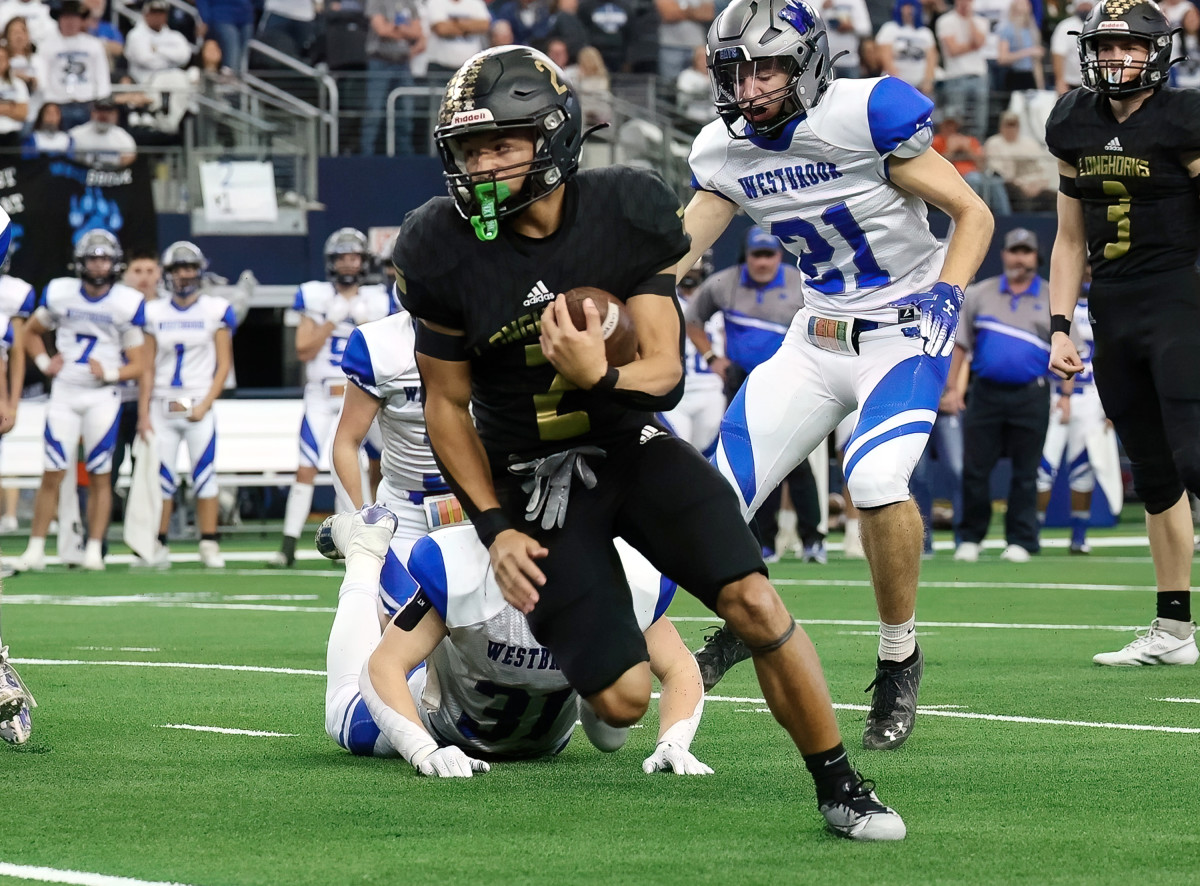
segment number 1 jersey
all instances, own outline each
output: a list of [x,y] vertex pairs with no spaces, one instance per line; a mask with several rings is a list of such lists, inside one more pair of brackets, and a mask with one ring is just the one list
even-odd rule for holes
[[[788,124],[776,138],[732,138],[721,120],[708,124],[697,136],[690,155],[693,188],[714,192],[744,208],[756,223],[780,239],[804,274],[804,304],[816,313],[895,321],[895,310],[886,306],[900,298],[927,289],[940,275],[944,250],[929,229],[924,201],[892,184],[887,173],[892,154],[903,145],[905,157],[929,150],[932,102],[911,86],[895,77],[833,81],[818,106],[803,117]],[[735,123],[735,130],[745,133],[746,121]]]
[[156,346],[153,397],[166,399],[183,398],[204,399],[212,385],[217,363],[215,337],[217,330],[226,326],[232,333],[237,327],[232,307],[226,299],[203,293],[189,306],[181,308],[171,298],[159,298],[146,305],[146,332],[155,338]]

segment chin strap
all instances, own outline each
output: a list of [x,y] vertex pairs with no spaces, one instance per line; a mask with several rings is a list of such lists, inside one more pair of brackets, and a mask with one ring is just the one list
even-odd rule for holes
[[510,190],[506,182],[485,182],[474,185],[475,197],[480,208],[480,215],[471,215],[470,220],[478,239],[484,242],[494,240],[498,235],[499,230],[498,215],[498,206],[510,196]]

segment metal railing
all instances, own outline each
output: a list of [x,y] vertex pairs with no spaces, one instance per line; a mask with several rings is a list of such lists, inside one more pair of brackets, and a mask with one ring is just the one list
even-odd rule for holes
[[[287,102],[295,108],[307,107],[315,111],[324,125],[322,132],[324,136],[318,150],[333,156],[339,154],[339,88],[333,76],[326,72],[297,60],[261,41],[254,39],[249,42],[242,59],[241,74],[244,82],[266,92],[270,92],[276,99]],[[280,66],[312,82],[316,88],[317,102],[313,103],[306,102],[269,82],[274,73],[259,70],[252,73],[250,67],[251,53],[258,53]]]

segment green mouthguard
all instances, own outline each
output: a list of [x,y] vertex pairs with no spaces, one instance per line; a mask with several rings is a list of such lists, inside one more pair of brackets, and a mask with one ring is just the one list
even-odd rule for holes
[[499,227],[497,217],[497,206],[510,196],[509,186],[504,182],[486,182],[475,185],[475,196],[480,208],[480,214],[471,216],[470,221],[480,241],[492,241],[498,236]]

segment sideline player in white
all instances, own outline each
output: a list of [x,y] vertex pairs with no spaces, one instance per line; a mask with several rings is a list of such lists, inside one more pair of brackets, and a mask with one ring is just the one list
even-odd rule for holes
[[141,387],[139,407],[139,431],[153,430],[158,444],[163,505],[156,565],[168,566],[167,532],[178,483],[177,464],[180,445],[186,443],[192,467],[191,484],[196,500],[196,516],[201,538],[198,549],[202,564],[210,568],[223,568],[225,564],[219,550],[217,485],[215,474],[217,435],[212,405],[220,395],[233,362],[232,337],[236,327],[233,308],[227,300],[201,291],[202,276],[209,263],[199,247],[188,241],[176,241],[162,253],[163,283],[171,297],[156,300],[146,305],[147,375]]
[[[989,211],[946,160],[930,149],[932,102],[898,77],[832,80],[826,28],[817,12],[803,0],[735,0],[713,21],[706,50],[719,120],[707,125],[696,138],[690,157],[695,193],[684,214],[693,247],[677,268],[685,269],[720,236],[740,207],[795,254],[805,280],[805,308],[797,313],[779,351],[752,373],[723,420],[715,461],[739,494],[747,519],[790,471],[850,413],[860,416],[847,446],[845,470],[850,497],[861,512],[863,543],[870,564],[881,622],[874,692],[862,743],[869,749],[897,748],[911,734],[923,661],[915,634],[915,605],[923,534],[921,519],[909,491],[909,476],[926,445],[949,364],[963,291],[984,256],[994,226]],[[947,212],[955,226],[945,252],[928,228],[925,201]],[[725,648],[740,645],[724,630],[711,643]]]
[[[123,269],[123,252],[114,234],[97,228],[81,236],[74,250],[76,276],[51,280],[23,335],[26,350],[41,372],[54,380],[46,413],[45,438],[45,469],[36,498],[31,534],[25,553],[13,564],[16,571],[44,570],[45,537],[54,514],[64,473],[74,464],[74,451],[82,434],[89,476],[88,535],[82,567],[97,571],[105,569],[102,547],[111,511],[112,488],[108,478],[115,448],[121,398],[118,382],[141,378],[144,373],[144,341],[145,305],[141,294],[118,281]],[[55,329],[56,356],[49,357],[41,335]]]
[[300,429],[298,470],[287,500],[281,549],[273,557],[271,565],[288,568],[294,564],[296,544],[311,510],[314,481],[332,440],[330,432],[341,408],[346,382],[340,367],[347,342],[355,326],[390,315],[394,304],[383,286],[363,283],[371,256],[367,237],[360,231],[347,227],[335,231],[325,242],[324,253],[327,281],[310,281],[299,286],[293,308],[302,315],[296,338],[297,355],[306,365],[304,413]]
[[[710,368],[713,362],[724,355],[723,344],[723,315],[717,312],[705,325],[708,347],[701,351],[689,331],[685,331],[685,376],[683,397],[675,409],[657,415],[668,429],[707,456],[713,455],[720,423],[726,408],[723,378]],[[706,251],[677,283],[676,294],[682,310],[686,310],[687,303],[696,290],[713,271],[712,251]]]
[[[418,541],[408,564],[422,587],[381,635],[377,613],[380,570],[397,520],[385,508],[376,505],[330,518],[325,524],[338,551],[345,551],[347,570],[340,592],[339,610],[354,611],[341,632],[331,636],[327,662],[326,731],[338,744],[356,754],[404,758],[422,775],[464,778],[491,768],[483,759],[526,759],[557,754],[567,745],[579,716],[589,738],[599,750],[614,751],[623,746],[628,730],[603,725],[578,698],[546,649],[535,639],[524,616],[505,602],[494,579],[487,552],[469,524],[438,531]],[[698,667],[671,623],[663,615],[676,589],[637,552],[618,540],[639,623],[645,632],[652,669],[662,683],[659,741],[642,770],[697,775],[712,773],[689,749],[704,707]]]
[[[0,435],[14,428],[24,383],[25,371],[25,357],[22,333],[26,322],[36,307],[36,291],[29,283],[9,273],[14,249],[11,244],[11,223],[7,214],[0,208],[0,249],[4,250],[5,258],[0,267],[0,326],[11,324],[13,342],[8,357],[8,368],[5,374],[5,406],[0,412]],[[0,521],[0,532],[14,532],[17,528],[16,507],[18,489],[5,487],[0,493],[4,499]]]

